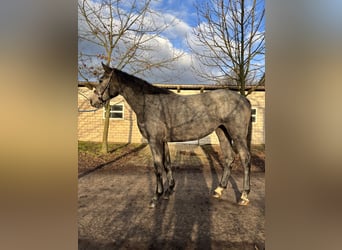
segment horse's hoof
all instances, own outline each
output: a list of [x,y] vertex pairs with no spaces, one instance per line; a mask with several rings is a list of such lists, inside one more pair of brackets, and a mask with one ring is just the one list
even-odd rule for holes
[[159,199],[153,198],[152,199],[149,205],[150,208],[155,208],[157,206],[158,200]]
[[214,191],[213,197],[216,198],[221,198],[223,190],[223,188],[221,187],[217,187]]
[[157,204],[156,205],[156,201],[151,201],[149,205],[149,208],[155,208]]
[[244,206],[248,205],[249,201],[249,199],[247,197],[247,193],[245,192],[243,192],[240,199],[238,203],[239,205]]
[[169,197],[173,194],[173,190],[167,189],[164,194],[163,199],[165,200],[169,200]]
[[244,206],[248,205],[249,201],[248,199],[243,199],[245,200],[241,199],[238,203],[238,205],[243,206]]
[[213,197],[219,199],[221,198],[221,195],[216,193],[215,194],[214,192]]

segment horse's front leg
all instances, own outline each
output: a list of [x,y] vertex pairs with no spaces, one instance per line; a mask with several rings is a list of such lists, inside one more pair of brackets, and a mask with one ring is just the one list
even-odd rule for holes
[[154,163],[154,167],[156,179],[156,190],[154,195],[150,203],[150,207],[154,208],[157,204],[159,199],[163,194],[164,189],[163,188],[163,182],[162,175],[163,167],[164,147],[163,143],[159,141],[153,140],[152,139],[149,143]]

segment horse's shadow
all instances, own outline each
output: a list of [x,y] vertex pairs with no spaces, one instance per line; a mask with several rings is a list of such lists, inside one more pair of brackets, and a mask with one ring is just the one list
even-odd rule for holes
[[[195,152],[190,147],[185,151],[177,150],[172,160],[172,164],[176,184],[175,190],[169,200],[161,200],[155,209],[154,214],[154,229],[150,244],[150,249],[157,249],[162,246],[166,249],[211,249],[212,242],[211,235],[211,219],[213,212],[212,202],[216,199],[212,197],[213,192],[219,184],[223,166],[220,160],[219,153],[210,145],[202,145],[201,148],[209,164],[210,175],[205,173],[207,166]],[[234,177],[230,176],[229,181],[234,191],[236,203],[241,195]],[[151,190],[153,192],[154,182],[150,181]],[[209,176],[211,176],[211,180],[208,180]]]
[[[154,230],[150,245],[150,249],[159,249],[160,246],[166,249],[211,249],[211,220],[210,189],[205,178],[202,165],[201,160],[193,150],[189,149],[185,151],[177,150],[172,160],[172,164],[174,171],[174,175],[176,183],[175,190],[169,200],[162,200],[155,209],[154,214]],[[160,232],[164,232],[164,235],[161,236]]]

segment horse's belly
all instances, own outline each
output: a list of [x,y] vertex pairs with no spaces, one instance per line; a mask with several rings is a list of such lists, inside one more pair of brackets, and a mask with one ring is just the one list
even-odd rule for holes
[[195,126],[183,126],[179,128],[175,128],[170,130],[170,135],[168,139],[169,141],[178,142],[196,140],[200,139],[210,134],[214,131],[216,127],[202,127],[197,125]]

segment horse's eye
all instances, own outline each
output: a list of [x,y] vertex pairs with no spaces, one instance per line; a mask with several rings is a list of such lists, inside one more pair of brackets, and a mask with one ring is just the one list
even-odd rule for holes
[[96,90],[94,90],[94,94],[98,94],[98,91]]

